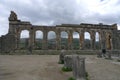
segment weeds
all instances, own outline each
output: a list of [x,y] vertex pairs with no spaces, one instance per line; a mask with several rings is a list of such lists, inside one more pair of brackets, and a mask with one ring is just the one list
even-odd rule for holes
[[72,68],[64,67],[62,67],[62,71],[67,72],[68,72],[72,71]]

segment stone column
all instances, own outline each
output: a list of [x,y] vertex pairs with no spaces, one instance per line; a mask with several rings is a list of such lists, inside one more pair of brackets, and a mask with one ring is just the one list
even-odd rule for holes
[[106,35],[105,31],[102,31],[101,34],[101,49],[106,49],[106,44],[105,46],[106,40]]
[[99,49],[101,49],[101,42],[102,44],[101,39],[101,32],[99,32]]
[[72,50],[70,49],[72,49],[72,45],[73,37],[72,31],[69,31],[68,36],[68,49]]
[[73,69],[73,75],[76,80],[86,80],[86,76],[85,63],[85,58],[83,58],[78,55],[73,55],[72,59],[73,61],[73,67],[72,65]]
[[18,32],[17,31],[16,37],[17,45],[16,43],[16,48],[19,49],[20,39],[20,34],[22,33]]
[[90,36],[91,38],[91,49],[93,49],[94,51],[95,47],[95,33],[96,32],[92,31]]
[[47,50],[48,49],[47,46],[47,31],[43,31],[43,41],[42,48],[43,50]]
[[35,33],[32,27],[29,33],[30,36],[29,41],[29,47],[30,45],[33,49],[34,45],[35,40],[34,42],[35,38]]
[[35,49],[35,38],[36,34],[34,30],[33,32],[33,49]]
[[106,46],[108,50],[111,50],[112,48],[112,43],[111,36],[108,32],[106,35]]
[[60,31],[56,32],[56,49],[59,50],[61,49],[61,43],[60,32],[58,32]]
[[84,49],[84,33],[82,32],[79,34],[80,38],[80,49]]

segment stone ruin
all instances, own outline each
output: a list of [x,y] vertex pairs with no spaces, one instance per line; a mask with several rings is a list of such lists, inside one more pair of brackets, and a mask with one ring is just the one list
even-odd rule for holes
[[86,74],[85,63],[85,57],[81,57],[80,55],[73,54],[75,55],[65,55],[64,58],[64,68],[69,69],[71,69],[73,73],[73,76],[75,80],[86,80],[86,76],[87,78]]
[[0,37],[0,52],[7,52],[16,51],[14,50],[19,49],[20,35],[23,29],[24,30],[28,30],[29,32],[29,36],[30,36],[28,40],[28,46],[32,46],[34,49],[35,45],[35,33],[38,29],[39,30],[43,32],[42,49],[43,50],[47,50],[48,48],[47,42],[48,34],[49,31],[54,31],[56,35],[56,46],[55,50],[61,50],[61,46],[63,46],[59,43],[61,43],[61,37],[60,33],[63,31],[67,32],[68,36],[68,45],[65,45],[69,48],[67,49],[70,50],[74,47],[72,47],[73,36],[73,32],[78,32],[79,36],[79,43],[77,43],[81,46],[79,46],[79,50],[86,50],[86,48],[84,38],[84,33],[87,32],[90,34],[90,39],[91,37],[90,44],[90,50],[94,50],[96,49],[95,44],[95,35],[97,31],[99,33],[100,51],[101,49],[114,50],[119,50],[120,48],[120,42],[119,44],[120,36],[120,32],[117,28],[117,24],[108,25],[100,23],[101,24],[88,24],[84,23],[78,24],[65,24],[53,26],[47,26],[37,25],[33,25],[29,22],[19,20],[16,13],[13,11],[11,11],[11,13],[8,19],[9,21],[9,29],[7,34]]

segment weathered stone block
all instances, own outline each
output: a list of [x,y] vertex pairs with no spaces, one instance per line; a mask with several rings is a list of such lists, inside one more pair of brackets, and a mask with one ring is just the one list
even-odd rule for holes
[[100,50],[97,54],[97,56],[98,58],[102,58],[102,52]]
[[64,67],[71,69],[72,69],[72,55],[65,55],[64,60]]
[[73,75],[76,80],[85,80],[86,79],[86,75],[85,64],[85,58],[83,58],[77,55],[73,55],[72,57],[73,63]]
[[59,63],[64,63],[64,62],[65,50],[61,50],[61,52],[59,56]]
[[7,53],[13,51],[15,49],[16,45],[16,40],[14,35],[12,34],[8,34],[6,35],[1,37],[1,52],[4,52],[2,53],[7,52]]
[[107,59],[112,59],[111,54],[112,51],[107,51],[106,56]]

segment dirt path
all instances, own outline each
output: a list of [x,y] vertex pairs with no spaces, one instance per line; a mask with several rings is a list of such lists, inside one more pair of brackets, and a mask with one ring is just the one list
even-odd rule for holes
[[88,56],[90,57],[87,57],[86,66],[86,68],[89,74],[90,78],[90,80],[120,80],[120,62],[118,62],[114,60],[107,60],[103,58],[101,59],[102,58],[97,58],[92,56]]
[[[61,68],[63,65],[58,64],[58,55],[0,55],[0,80],[68,80],[68,78],[72,76],[72,72],[68,73],[63,72],[62,73]],[[85,56],[86,58],[86,69],[89,74],[90,78],[90,80],[120,80],[120,64],[117,62],[109,60],[101,59],[96,58],[96,56]]]
[[14,56],[0,56],[0,80],[59,80],[57,79],[67,80],[67,79],[70,75],[70,73],[63,73],[61,70],[62,65],[58,64],[58,56],[46,55],[30,55],[16,56],[12,55]]

